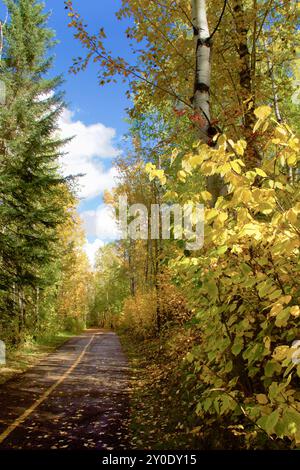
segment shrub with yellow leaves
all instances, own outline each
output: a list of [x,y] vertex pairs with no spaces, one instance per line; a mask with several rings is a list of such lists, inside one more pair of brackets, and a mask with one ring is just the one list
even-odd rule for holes
[[155,289],[145,292],[141,290],[138,290],[135,295],[126,299],[124,303],[120,325],[125,328],[130,330],[131,334],[144,339],[154,336],[156,331],[156,310],[157,306]]
[[[290,167],[296,168],[299,161],[299,141],[287,124],[276,122],[271,116],[271,109],[265,106],[254,111],[258,119],[255,129],[265,136],[264,147],[260,149],[262,160],[261,167],[247,170],[245,163],[246,143],[242,140],[236,143],[221,135],[218,140],[218,146],[214,148],[201,144],[194,153],[183,160],[183,171],[187,174],[197,172],[207,175],[219,174],[227,188],[227,194],[219,198],[214,208],[208,207],[205,212],[205,242],[203,250],[188,258],[180,257],[173,261],[173,270],[182,274],[201,340],[187,356],[186,361],[193,369],[199,381],[196,412],[203,423],[203,428],[223,419],[234,433],[243,434],[248,447],[297,447],[300,443],[300,392],[299,388],[300,366],[299,352],[300,328],[300,290],[299,281],[300,213],[299,184],[291,175]],[[204,202],[211,199],[205,190]]]

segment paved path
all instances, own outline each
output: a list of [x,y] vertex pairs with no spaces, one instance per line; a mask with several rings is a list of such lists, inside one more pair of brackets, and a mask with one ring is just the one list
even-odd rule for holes
[[36,366],[17,378],[8,382],[0,387],[0,449],[105,449],[109,450],[126,449],[128,442],[127,430],[128,406],[128,362],[122,351],[117,334],[100,330],[88,330],[82,335],[72,339]]

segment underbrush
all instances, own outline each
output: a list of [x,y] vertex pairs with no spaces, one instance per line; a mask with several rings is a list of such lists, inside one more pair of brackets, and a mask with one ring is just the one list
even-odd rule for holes
[[197,449],[201,450],[218,449],[236,449],[243,448],[243,443],[239,436],[234,434],[227,428],[227,424],[221,422],[204,432],[195,411],[198,399],[197,392],[197,379],[185,357],[197,340],[192,329],[179,327],[166,328],[159,338],[143,340],[123,330],[119,331],[124,350],[128,355],[132,368],[131,389],[131,425],[132,445],[133,449],[172,450],[180,450]]
[[[227,416],[211,417],[208,412],[204,419],[197,414],[197,407],[205,386],[200,377],[196,375],[192,364],[188,360],[192,350],[200,340],[194,328],[175,326],[165,328],[159,338],[145,339],[132,335],[129,330],[119,330],[123,347],[128,356],[132,366],[131,389],[131,424],[132,448],[136,449],[169,450],[209,450],[282,449],[288,448],[288,444],[281,440],[270,439],[263,430],[258,428],[254,439],[253,435],[253,423],[249,422],[247,418],[240,420],[240,425],[233,425],[232,420]],[[247,435],[251,432],[251,445],[247,439]]]

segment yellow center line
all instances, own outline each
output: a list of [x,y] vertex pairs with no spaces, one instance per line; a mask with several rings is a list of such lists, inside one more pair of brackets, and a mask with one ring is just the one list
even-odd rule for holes
[[40,398],[34,402],[32,406],[26,410],[25,410],[23,414],[18,417],[0,436],[0,444],[18,427],[42,404],[61,383],[71,374],[81,361],[85,354],[88,348],[96,336],[94,334],[79,356],[70,368],[62,375],[58,381],[53,384],[50,388],[46,390]]

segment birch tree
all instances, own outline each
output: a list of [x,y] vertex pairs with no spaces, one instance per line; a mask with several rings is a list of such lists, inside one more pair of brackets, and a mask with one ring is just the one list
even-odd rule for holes
[[[212,41],[209,29],[207,14],[206,0],[192,0],[192,20],[195,42],[195,60],[196,64],[195,73],[195,87],[193,101],[195,112],[203,117],[203,124],[200,128],[199,136],[202,141],[210,145],[214,142],[212,140],[217,131],[211,124],[210,90],[211,78],[211,57]],[[212,196],[211,205],[214,206],[219,196],[226,193],[226,188],[223,183],[221,178],[217,175],[213,175],[207,178],[207,188]]]
[[192,22],[196,47],[195,56],[196,62],[195,87],[193,100],[193,104],[196,111],[203,115],[205,124],[202,128],[203,140],[208,141],[209,135],[211,115],[210,106],[210,88],[211,66],[211,43],[207,15],[206,4],[206,0],[192,0]]

